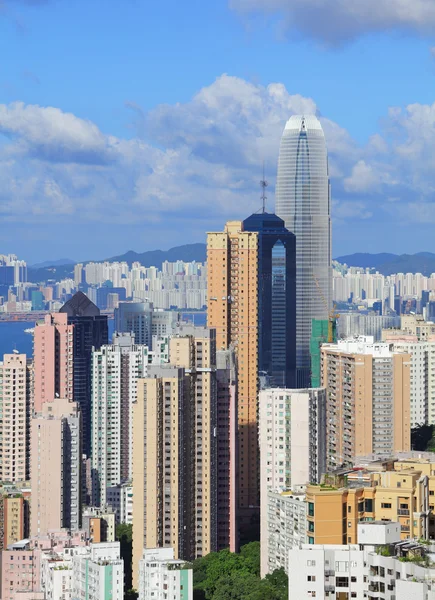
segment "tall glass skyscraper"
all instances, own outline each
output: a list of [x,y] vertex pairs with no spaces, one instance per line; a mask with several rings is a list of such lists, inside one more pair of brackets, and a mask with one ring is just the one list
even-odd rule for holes
[[329,311],[332,307],[331,227],[330,214],[330,190],[327,152],[324,134],[320,123],[314,115],[293,116],[288,120],[282,136],[279,156],[276,195],[276,214],[284,220],[286,228],[296,234],[296,383],[299,388],[310,387],[310,344],[312,319],[327,319]]

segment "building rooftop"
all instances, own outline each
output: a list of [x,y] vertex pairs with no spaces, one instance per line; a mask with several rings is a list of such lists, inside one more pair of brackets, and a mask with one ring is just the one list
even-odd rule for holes
[[100,310],[83,292],[79,291],[69,300],[60,308],[59,313],[66,313],[70,317],[75,317],[86,316],[91,317],[100,315]]

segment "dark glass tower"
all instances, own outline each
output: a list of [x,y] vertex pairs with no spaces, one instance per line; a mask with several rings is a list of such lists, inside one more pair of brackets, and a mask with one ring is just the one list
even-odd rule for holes
[[247,231],[258,232],[258,306],[259,322],[258,327],[259,371],[266,375],[269,385],[276,387],[295,388],[296,349],[296,236],[286,229],[284,221],[274,214],[258,213],[250,216],[243,223],[243,229]]
[[91,445],[91,394],[92,372],[92,347],[98,349],[103,345],[108,344],[108,323],[106,315],[100,315],[100,310],[83,292],[77,292],[59,311],[68,315],[68,324],[74,324],[73,345],[73,399],[80,404],[83,424],[83,452],[90,457]]

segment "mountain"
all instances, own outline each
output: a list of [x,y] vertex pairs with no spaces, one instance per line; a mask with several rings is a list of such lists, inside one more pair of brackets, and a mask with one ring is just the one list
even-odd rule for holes
[[[155,266],[160,269],[163,262],[167,261],[172,262],[179,260],[186,262],[190,262],[194,261],[202,263],[206,261],[206,244],[202,243],[195,243],[172,248],[166,251],[157,250],[140,253],[129,251],[122,255],[111,257],[103,260],[110,262],[127,262],[130,266],[134,262],[138,262],[146,267]],[[48,261],[28,268],[28,278],[29,282],[37,283],[49,280],[54,280],[59,281],[65,278],[69,278],[73,276],[75,262],[66,259],[68,263],[57,261],[52,262]],[[102,260],[95,261],[84,261],[83,265],[89,262],[105,262]]]
[[55,261],[47,261],[39,263],[29,266],[29,268],[34,269],[39,269],[43,268],[56,266],[75,265],[77,261],[76,261],[66,258],[62,259],[59,259]]
[[412,255],[406,254],[400,255],[385,253],[376,254],[364,253],[357,253],[350,255],[342,256],[335,258],[338,262],[347,264],[349,266],[368,268],[374,268],[384,275],[388,275],[398,273],[421,273],[426,276],[428,276],[435,272],[435,254],[428,252],[422,252]]
[[130,266],[134,262],[139,262],[146,267],[154,266],[161,268],[162,263],[166,261],[173,262],[180,260],[186,262],[190,262],[194,261],[202,263],[206,261],[206,244],[202,243],[197,243],[193,244],[189,244],[172,248],[166,251],[157,250],[141,253],[137,253],[133,251],[129,251],[122,255],[105,259],[110,262],[127,262]]

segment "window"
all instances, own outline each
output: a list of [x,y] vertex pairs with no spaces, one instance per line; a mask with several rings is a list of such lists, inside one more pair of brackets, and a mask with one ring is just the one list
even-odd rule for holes
[[309,536],[308,539],[308,543],[312,545],[314,544],[314,537]]
[[311,582],[315,582],[316,580],[316,576],[314,575],[308,575],[307,577],[307,581]]
[[307,562],[307,566],[316,566],[316,561],[314,560],[308,560]]
[[371,499],[366,499],[365,502],[365,512],[373,512],[373,500]]
[[309,502],[308,505],[308,516],[314,517],[314,503]]
[[314,532],[314,522],[309,521],[308,524],[308,529],[310,532]]
[[381,508],[390,509],[391,509],[392,506],[391,503],[381,503]]

